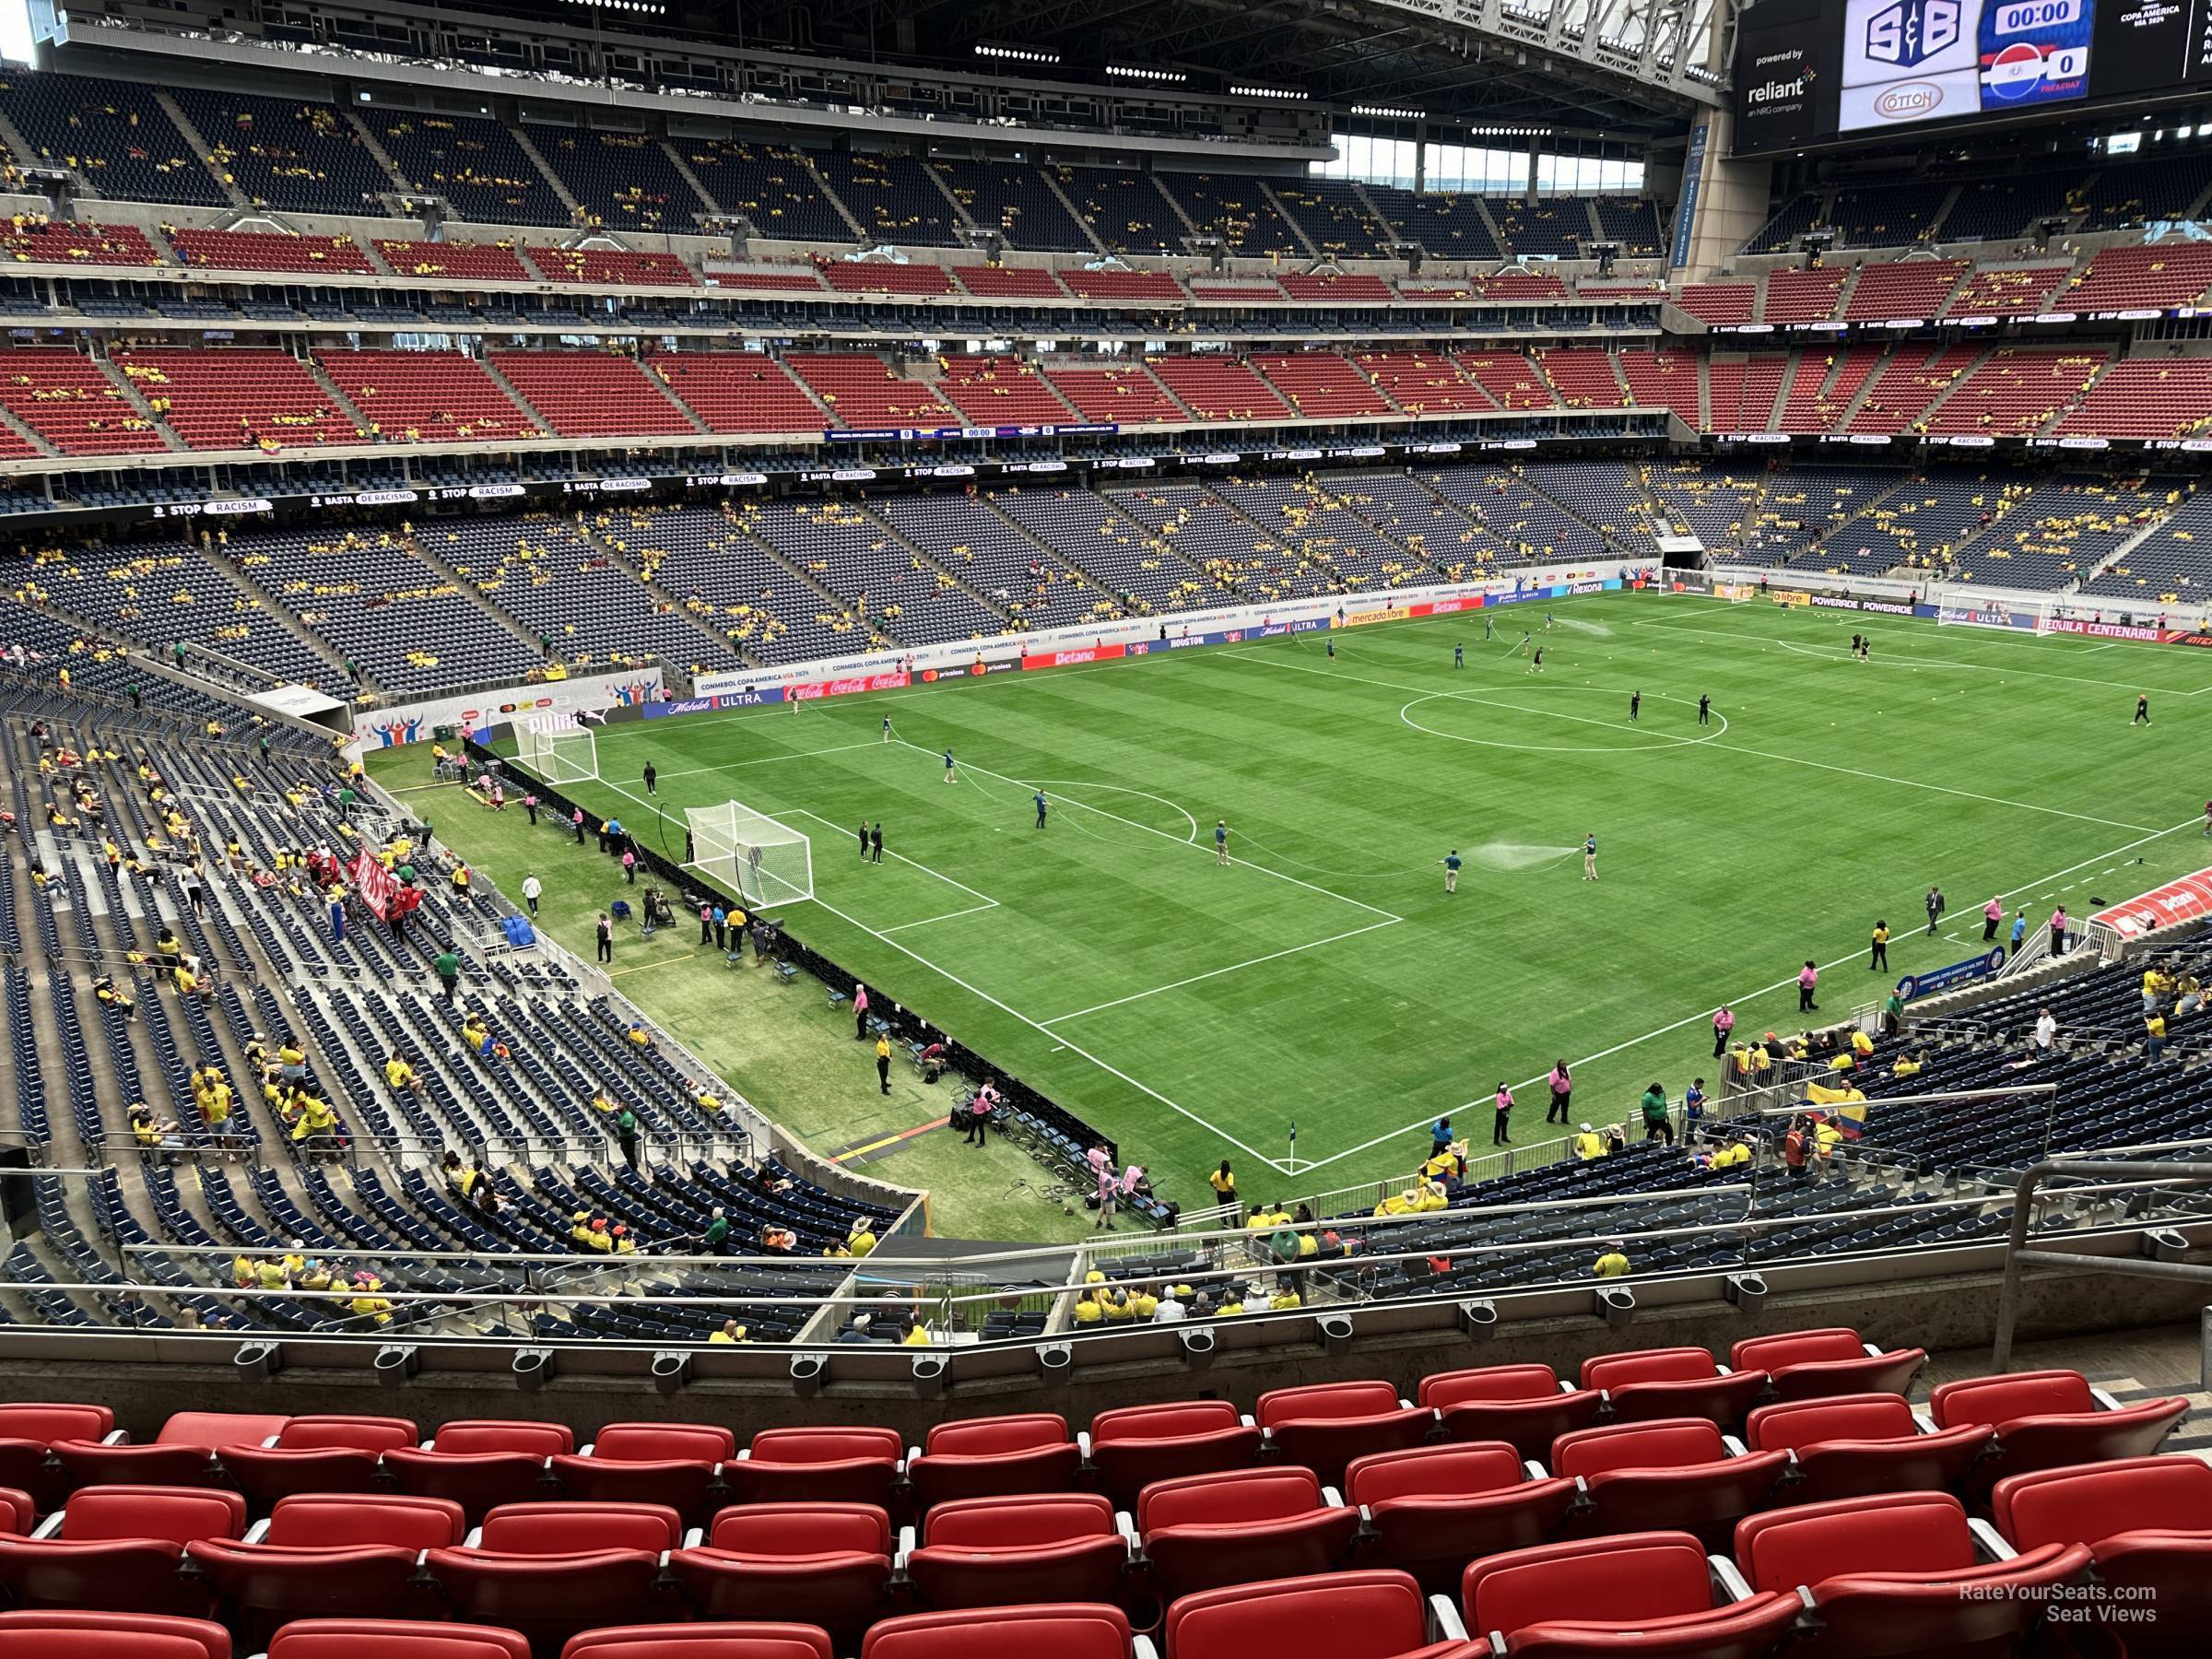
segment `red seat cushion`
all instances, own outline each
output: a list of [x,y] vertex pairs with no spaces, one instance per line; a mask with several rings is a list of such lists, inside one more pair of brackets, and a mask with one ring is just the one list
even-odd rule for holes
[[484,1551],[512,1555],[548,1556],[614,1550],[666,1551],[682,1544],[683,1525],[675,1512],[664,1506],[629,1503],[554,1501],[502,1505],[487,1514],[476,1547]]
[[1166,1659],[1247,1659],[1255,1654],[1326,1655],[1326,1659],[1393,1659],[1427,1644],[1427,1608],[1421,1591],[1411,1576],[1393,1571],[1361,1571],[1204,1591],[1180,1599],[1171,1607],[1165,1626]]
[[1112,1606],[1075,1604],[1053,1606],[1023,1606],[916,1614],[886,1620],[872,1627],[861,1650],[861,1659],[1128,1659],[1132,1637],[1126,1614]]
[[0,1659],[232,1659],[231,1635],[220,1625],[206,1620],[142,1614],[107,1613],[75,1610],[44,1610],[0,1613]]
[[833,1659],[834,1650],[830,1634],[819,1628],[797,1622],[749,1622],[666,1626],[620,1627],[584,1632],[568,1640],[560,1659]]
[[297,1620],[279,1630],[271,1641],[266,1659],[532,1659],[528,1640],[515,1631],[483,1626],[368,1619]]
[[543,1458],[575,1452],[574,1432],[564,1424],[513,1420],[464,1419],[445,1423],[435,1432],[430,1450],[442,1453],[517,1453]]

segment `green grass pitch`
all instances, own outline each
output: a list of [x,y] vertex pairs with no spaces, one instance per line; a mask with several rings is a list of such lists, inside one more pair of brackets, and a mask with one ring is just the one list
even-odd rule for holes
[[[576,792],[652,843],[663,839],[639,778],[654,761],[668,845],[681,857],[683,807],[736,798],[811,835],[818,900],[785,912],[795,934],[1112,1134],[1187,1206],[1204,1201],[1203,1171],[1228,1155],[1253,1195],[1319,1190],[1410,1171],[1440,1112],[1483,1147],[1498,1083],[1516,1088],[1515,1140],[1545,1141],[1543,1074],[1558,1057],[1576,1064],[1575,1116],[1618,1122],[1654,1077],[1674,1096],[1712,1065],[1709,1015],[1725,998],[1750,1031],[1797,1022],[1794,974],[1807,957],[1822,964],[1821,1014],[1840,1017],[1888,989],[1865,963],[1868,929],[1886,918],[1897,973],[1971,955],[1993,892],[2041,924],[2061,898],[2077,916],[2208,861],[2198,830],[2212,772],[2196,763],[2212,731],[2212,654],[1756,605],[1624,594],[1557,605],[1503,609],[1487,643],[1480,613],[1339,631],[1333,661],[1321,636],[604,730],[599,783]],[[853,830],[862,819],[884,825],[885,862],[863,864]],[[1936,883],[1951,907],[1938,937],[1925,937],[1923,896]],[[1599,881],[1581,879],[1583,834],[1597,836]],[[1540,677],[1518,646],[1525,626],[1546,652]],[[1217,865],[1210,832],[1225,818],[1233,863]],[[1440,863],[1453,847],[1467,860],[1454,895]],[[1850,660],[1847,640],[1871,628],[1872,660]],[[2153,725],[2131,725],[2136,692],[2150,694]],[[1037,830],[1031,794],[1043,789],[1050,820]],[[624,985],[651,1006],[650,975]]]

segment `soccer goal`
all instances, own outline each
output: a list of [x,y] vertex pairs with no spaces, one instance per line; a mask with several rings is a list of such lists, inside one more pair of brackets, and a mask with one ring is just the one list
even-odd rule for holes
[[556,785],[599,779],[595,737],[591,729],[571,724],[551,724],[542,729],[528,722],[516,727],[517,760],[548,783]]
[[751,906],[763,908],[813,899],[810,839],[804,833],[735,801],[685,810],[691,848],[687,866],[740,896]]

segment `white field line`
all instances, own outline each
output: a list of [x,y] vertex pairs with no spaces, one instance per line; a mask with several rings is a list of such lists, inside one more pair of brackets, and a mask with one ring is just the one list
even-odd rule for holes
[[1041,1026],[1051,1027],[1277,959],[1318,948],[1394,924],[1400,919],[1394,917],[1298,946],[1288,947],[1206,971],[1041,1021]]
[[882,747],[879,742],[868,742],[841,745],[814,750],[783,753],[735,761],[697,766],[671,771],[656,771],[657,779],[669,779],[820,757],[854,749]]
[[[1232,858],[1232,863],[1396,923],[1404,918],[1380,908],[1243,858]],[[1212,849],[1202,842],[1193,842],[1154,827],[1098,807],[1087,802],[1046,790],[1047,798],[1092,813],[1159,838],[1172,845],[1212,853]],[[959,766],[1025,790],[1032,786],[1026,782],[961,759]],[[935,755],[935,751],[901,739],[894,740],[917,752]]]
[[[2093,855],[2009,889],[2022,893],[2072,873],[2202,822],[2201,815],[2194,815],[2178,824],[2145,835],[2136,841]],[[1683,1028],[1710,1020],[1713,1003],[1690,1015],[1571,1062],[1570,1070],[1627,1051]],[[1439,1113],[1431,1112],[1402,1128],[1302,1165],[1303,1170],[1322,1167],[1403,1137],[1432,1123]],[[1794,973],[1784,979],[1724,1001],[1731,1008],[1796,984]],[[1822,971],[1859,959],[1866,953],[1866,946],[1862,943],[1845,955],[1818,965]],[[1510,1086],[1517,1093],[1545,1081],[1547,1072]],[[1489,1101],[1493,1097],[1486,1092],[1455,1110],[1471,1111]]]
[[[1914,780],[1815,760],[1806,758],[1726,742],[1717,738],[1669,745],[1650,745],[1654,753],[1683,747],[1707,748],[1758,758],[2045,815],[2094,823],[2103,827],[2149,833],[2148,827]],[[1481,700],[1482,693],[1437,692],[1406,683],[1311,667],[1240,649],[1223,652],[1224,656],[1249,659],[1268,666],[1368,684],[1443,700]],[[1494,703],[1533,715],[1595,724],[1618,724],[1586,716]]]
[[[983,902],[976,908],[987,908],[998,904],[994,899],[919,861],[894,851],[887,850],[892,859],[916,869]],[[841,835],[854,831],[804,807],[794,808],[796,815],[809,818]]]
[[993,900],[978,905],[971,906],[912,922],[900,924],[883,930],[886,933],[895,933],[999,908],[998,901]]

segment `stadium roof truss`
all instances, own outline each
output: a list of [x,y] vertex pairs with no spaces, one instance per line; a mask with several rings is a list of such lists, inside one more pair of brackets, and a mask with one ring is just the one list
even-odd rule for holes
[[1432,119],[1483,124],[1550,124],[1559,129],[1677,130],[1695,107],[1721,103],[1738,0],[921,0],[931,37],[966,43],[1013,40],[1081,59],[1196,70],[1247,83],[1291,88],[1316,100],[1418,109]]

